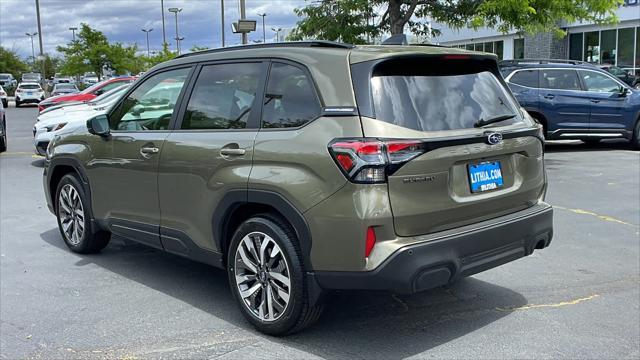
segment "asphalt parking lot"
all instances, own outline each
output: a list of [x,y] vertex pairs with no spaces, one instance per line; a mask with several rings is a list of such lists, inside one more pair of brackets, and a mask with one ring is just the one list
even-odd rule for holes
[[242,317],[233,300],[223,271],[115,238],[101,254],[84,256],[68,252],[57,230],[56,221],[46,208],[41,181],[42,159],[34,155],[31,130],[37,113],[36,107],[15,109],[12,105],[7,111],[8,151],[0,155],[0,358],[259,358],[266,359],[349,358],[354,359],[431,358],[640,358],[640,154],[619,141],[590,147],[578,142],[547,145],[546,165],[550,182],[547,201],[555,206],[555,237],[550,247],[531,256],[463,280],[451,286],[411,296],[374,292],[337,292],[329,294],[324,314],[316,325],[297,335],[277,339],[255,332]]

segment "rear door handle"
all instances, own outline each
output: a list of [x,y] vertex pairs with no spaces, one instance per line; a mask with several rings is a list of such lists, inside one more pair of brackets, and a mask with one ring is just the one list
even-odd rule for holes
[[241,155],[245,155],[246,151],[245,149],[237,148],[224,148],[220,150],[220,154],[229,156],[230,155],[240,156]]
[[552,94],[547,94],[543,96],[545,97],[544,98],[548,99],[552,99],[556,96]]
[[593,103],[598,103],[601,101],[598,99],[591,99],[590,101]]
[[159,152],[159,148],[151,146],[146,146],[141,148],[140,147],[140,152],[144,155],[149,155],[156,154]]

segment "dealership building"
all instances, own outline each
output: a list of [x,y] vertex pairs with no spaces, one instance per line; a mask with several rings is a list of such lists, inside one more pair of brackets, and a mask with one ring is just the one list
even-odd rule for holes
[[541,33],[533,35],[521,35],[514,32],[505,34],[489,28],[475,29],[452,29],[440,24],[432,24],[433,28],[440,29],[441,35],[433,38],[432,42],[442,45],[495,53],[501,59],[518,59],[525,58],[548,59],[563,59],[580,60],[600,64],[612,64],[629,70],[634,69],[640,75],[640,0],[625,0],[624,5],[618,8],[616,12],[620,22],[612,25],[602,25],[590,23],[583,23],[561,24],[560,26],[568,34],[563,38],[557,38],[551,33]]

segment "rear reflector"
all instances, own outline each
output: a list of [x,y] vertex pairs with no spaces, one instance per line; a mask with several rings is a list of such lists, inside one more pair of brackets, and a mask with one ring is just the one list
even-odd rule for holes
[[370,254],[376,242],[376,237],[375,232],[373,227],[368,227],[366,236],[365,249],[365,258],[369,257]]

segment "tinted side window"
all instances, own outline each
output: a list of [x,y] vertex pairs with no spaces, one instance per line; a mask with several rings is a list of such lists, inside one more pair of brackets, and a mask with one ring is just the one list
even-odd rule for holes
[[167,130],[178,98],[181,90],[191,68],[184,68],[182,69],[172,70],[160,73],[152,76],[146,80],[131,93],[127,97],[118,108],[110,117],[110,127],[114,130],[136,131],[147,130]]
[[575,70],[544,69],[540,71],[540,88],[552,89],[567,90],[581,90],[579,80],[577,74]]
[[587,91],[602,92],[616,92],[620,91],[621,85],[609,77],[603,74],[592,71],[580,71],[581,76],[583,80]]
[[271,68],[267,90],[265,95],[262,119],[262,128],[278,128],[299,127],[319,116],[321,107],[312,85],[311,81],[301,69],[291,65],[279,63],[273,63]]
[[510,78],[509,82],[515,84],[528,87],[534,88],[538,88],[538,70],[522,70],[517,72]]
[[229,64],[209,65],[202,67],[188,103],[187,108],[181,127],[183,129],[241,129],[246,128],[250,113],[253,106],[258,84],[263,72],[261,63],[235,63]]

